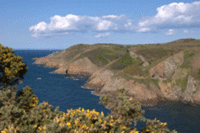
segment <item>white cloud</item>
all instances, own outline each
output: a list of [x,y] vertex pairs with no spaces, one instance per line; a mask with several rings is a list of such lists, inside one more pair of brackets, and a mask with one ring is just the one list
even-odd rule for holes
[[[43,22],[39,22],[39,23],[30,27],[29,29],[32,33],[32,37],[41,37],[50,36],[63,35],[70,34],[70,32],[80,32],[85,33],[86,31],[103,32],[148,32],[155,31],[159,29],[168,29],[169,31],[165,34],[170,36],[174,32],[170,29],[185,28],[183,29],[193,28],[199,28],[200,22],[200,14],[199,16],[200,8],[200,1],[190,3],[182,3],[184,2],[176,3],[169,3],[171,4],[161,6],[157,8],[157,14],[151,17],[147,17],[139,20],[138,24],[134,25],[133,24],[131,19],[124,15],[116,16],[118,15],[109,15],[100,17],[94,16],[81,16],[70,14],[63,16],[56,15],[50,18],[50,23]],[[184,33],[188,33],[185,30]]]
[[175,34],[175,30],[171,29],[170,28],[166,34],[167,35],[171,35]]
[[106,32],[108,33],[100,34],[96,35],[95,38],[99,38],[106,37],[110,35],[110,33]]
[[[187,3],[182,3],[184,2],[176,3],[172,3],[167,5],[163,5],[163,6],[157,8],[157,13],[155,16],[145,19],[141,20],[138,24],[138,32],[143,32],[145,28],[147,29],[155,30],[159,28],[173,28],[190,27],[194,27],[194,25],[196,25],[200,24],[200,14],[199,16],[200,8],[200,2],[198,1],[199,2]],[[150,30],[146,30],[148,31]]]
[[52,35],[56,35],[62,33],[67,33],[75,31],[85,31],[89,30],[96,31],[126,31],[132,29],[133,29],[133,27],[130,19],[123,15],[118,16],[114,15],[109,15],[100,17],[84,16],[79,16],[70,14],[63,17],[58,15],[56,15],[50,18],[50,23],[48,24],[44,22],[41,22],[36,25],[30,27],[29,29],[32,33],[32,36],[35,37],[47,36]]
[[185,33],[186,33],[190,32],[187,30],[182,31]]

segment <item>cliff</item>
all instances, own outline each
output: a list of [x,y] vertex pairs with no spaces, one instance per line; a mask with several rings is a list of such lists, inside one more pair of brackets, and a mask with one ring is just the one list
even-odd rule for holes
[[56,70],[50,73],[60,74],[89,76],[88,79],[83,87],[86,88],[94,89],[94,94],[98,95],[109,94],[115,96],[117,88],[125,88],[128,92],[129,97],[137,99],[144,105],[153,106],[151,105],[156,105],[162,101],[180,101],[188,103],[195,103],[200,104],[200,57],[200,40],[190,39],[181,39],[179,40],[162,44],[128,45],[106,44],[100,44],[88,45],[80,44],[72,46],[69,48],[41,58],[34,58],[34,64],[40,65],[44,65],[47,67],[56,68]]

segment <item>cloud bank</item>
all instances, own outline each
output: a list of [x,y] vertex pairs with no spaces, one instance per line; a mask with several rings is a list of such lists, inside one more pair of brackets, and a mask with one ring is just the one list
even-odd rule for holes
[[96,32],[115,31],[127,31],[131,29],[132,28],[131,21],[124,15],[117,16],[115,15],[111,15],[99,17],[83,16],[79,16],[71,14],[70,14],[63,17],[56,15],[55,16],[50,18],[50,23],[48,24],[44,22],[41,22],[36,25],[30,27],[29,29],[32,33],[32,36],[35,37],[46,36],[54,34],[66,34],[70,32],[79,31],[86,31],[91,30]]
[[[184,2],[177,3],[173,3],[159,7],[157,9],[157,14],[154,16],[139,20],[138,24],[134,25],[132,24],[132,20],[124,15],[117,16],[115,15],[109,15],[100,17],[86,16],[81,16],[70,14],[63,16],[56,15],[50,18],[50,23],[48,24],[45,22],[40,22],[37,24],[30,27],[29,29],[32,33],[32,37],[41,37],[61,35],[66,35],[71,33],[69,32],[85,32],[90,31],[97,32],[105,32],[95,36],[95,38],[105,37],[111,34],[107,32],[148,32],[155,31],[159,29],[166,29],[170,30],[165,35],[172,35],[175,33],[174,28],[198,28],[200,23],[200,15],[198,15],[200,11],[200,1],[189,3],[182,3]],[[183,32],[186,33],[186,30]]]
[[147,19],[141,20],[138,24],[139,28],[140,27],[138,31],[142,30],[143,29],[147,29],[144,31],[148,31],[166,28],[190,28],[195,26],[198,27],[200,23],[200,14],[199,16],[200,8],[200,2],[198,1],[199,2],[187,3],[182,3],[184,2],[176,3],[172,3],[168,5],[164,5],[160,7],[157,8],[157,14],[154,16]]

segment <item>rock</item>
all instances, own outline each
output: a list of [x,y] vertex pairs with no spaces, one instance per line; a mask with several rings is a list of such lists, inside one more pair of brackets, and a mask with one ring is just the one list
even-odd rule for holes
[[184,94],[184,99],[182,100],[186,101],[193,102],[193,95],[194,93],[197,89],[195,86],[196,83],[194,79],[190,74],[188,77],[188,79],[187,86],[185,91]]
[[149,74],[150,77],[159,79],[162,78],[166,78],[170,76],[177,68],[179,66],[183,63],[183,54],[184,54],[182,50],[181,52],[180,52],[173,56],[168,58],[163,61],[159,63],[155,66],[150,69]]
[[82,58],[78,60],[75,60],[77,61],[71,63],[67,66],[65,67],[67,68],[62,70],[64,71],[65,73],[67,69],[68,70],[68,74],[73,75],[73,74],[76,75],[80,74],[84,74],[88,75],[88,74],[90,75],[99,69],[98,67],[91,62],[88,58],[89,57],[86,57]]

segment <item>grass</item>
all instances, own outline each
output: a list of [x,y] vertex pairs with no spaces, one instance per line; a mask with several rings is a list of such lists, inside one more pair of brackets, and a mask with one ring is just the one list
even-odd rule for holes
[[[85,57],[88,57],[91,61],[92,62],[96,65],[100,67],[102,67],[106,65],[110,62],[116,59],[121,57],[126,53],[126,49],[124,48],[116,50],[114,50],[115,46],[114,45],[109,47],[104,46],[106,45],[101,45],[101,47],[97,45],[96,44],[97,48],[96,49],[86,52],[82,54],[81,55],[80,57],[75,60]],[[118,45],[117,47],[119,47]]]
[[186,51],[188,52],[184,52],[184,61],[182,65],[180,66],[183,68],[191,68],[192,66],[191,65],[191,61],[192,57],[196,54],[194,52]]
[[178,78],[180,79],[176,80],[174,84],[171,85],[176,86],[174,85],[178,86],[181,86],[182,92],[184,92],[186,90],[188,79],[189,74],[186,74],[188,75],[183,78]]
[[65,50],[60,51],[54,54],[53,58],[56,59],[61,59],[67,62],[74,58],[74,56],[86,50],[87,49],[89,49],[93,47],[94,46],[89,45],[80,44],[72,46],[71,47]]
[[132,58],[129,53],[127,53],[123,56],[109,67],[111,67],[111,69],[114,69],[121,70],[130,65],[134,64],[134,60]]
[[152,62],[163,57],[171,55],[175,53],[176,53],[176,51],[171,49],[157,48],[146,49],[148,48],[144,49],[141,49],[135,52],[138,54],[143,56],[148,62]]
[[143,79],[137,78],[133,78],[133,80],[141,84],[144,84],[148,87],[146,88],[150,90],[150,82],[154,83],[159,89],[158,80],[156,79],[147,78]]
[[134,65],[127,66],[129,67],[124,68],[123,72],[129,74],[133,76],[135,75],[146,76],[146,73],[140,69],[138,65],[132,64]]
[[127,80],[125,81],[133,80],[133,78],[129,76],[122,72],[118,72],[113,76],[116,77],[118,78],[116,79],[123,78]]

